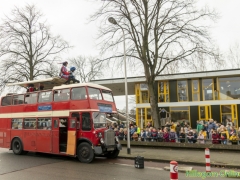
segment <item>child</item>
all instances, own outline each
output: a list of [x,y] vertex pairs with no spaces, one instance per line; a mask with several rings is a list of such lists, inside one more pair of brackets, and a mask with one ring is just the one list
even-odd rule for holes
[[176,134],[173,129],[171,129],[169,134],[169,138],[170,142],[175,142],[177,138],[176,139]]
[[199,141],[198,140],[199,144],[205,144],[205,140],[203,139],[205,139],[203,134],[202,133],[202,129],[199,133],[198,137],[197,138]]
[[138,136],[137,132],[134,132],[132,136],[132,138],[134,141],[138,141]]
[[220,137],[216,130],[214,130],[212,134],[212,144],[220,144],[219,141]]
[[180,143],[185,143],[185,135],[184,130],[181,130],[180,133],[179,137]]
[[236,135],[236,133],[232,133],[232,137],[231,135],[230,140],[232,144],[233,145],[237,145],[238,143],[238,139]]
[[158,133],[154,127],[152,130],[152,141],[157,141]]

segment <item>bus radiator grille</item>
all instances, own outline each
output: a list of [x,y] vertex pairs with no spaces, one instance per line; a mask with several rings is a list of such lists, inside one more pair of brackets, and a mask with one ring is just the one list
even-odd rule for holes
[[105,130],[104,135],[104,141],[107,146],[114,145],[115,145],[115,132],[113,130],[107,129],[109,130]]

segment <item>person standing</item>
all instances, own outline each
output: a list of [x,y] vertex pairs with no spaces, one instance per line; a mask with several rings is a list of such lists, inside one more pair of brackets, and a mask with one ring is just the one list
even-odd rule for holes
[[216,126],[214,122],[213,123],[213,119],[209,119],[208,130],[207,131],[208,133],[208,137],[211,141],[212,139],[212,131],[216,129]]
[[197,121],[197,133],[198,135],[203,128],[203,125],[201,121]]

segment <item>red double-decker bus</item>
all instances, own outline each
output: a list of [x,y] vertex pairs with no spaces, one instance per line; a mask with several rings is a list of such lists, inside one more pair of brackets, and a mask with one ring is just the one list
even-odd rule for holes
[[13,85],[27,86],[44,87],[44,90],[29,92],[22,94],[8,94],[1,98],[0,109],[0,147],[4,148],[8,148],[18,155],[27,153],[29,151],[74,156],[78,157],[79,161],[86,163],[91,162],[95,156],[105,156],[111,158],[116,158],[121,150],[121,146],[113,130],[107,128],[106,123],[106,118],[107,114],[117,113],[116,107],[111,90],[103,86],[90,83],[81,83],[66,85],[62,85],[61,79],[57,78],[52,78],[40,81],[40,80],[9,84]]

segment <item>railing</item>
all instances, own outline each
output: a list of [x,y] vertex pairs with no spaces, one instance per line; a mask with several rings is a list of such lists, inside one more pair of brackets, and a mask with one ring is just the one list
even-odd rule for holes
[[[213,140],[209,139],[203,139],[205,140],[199,139],[191,139],[191,142],[186,136],[185,138],[181,138],[173,139],[174,141],[169,140],[167,141],[163,140],[165,139],[149,137],[145,138],[138,137],[137,140],[135,140],[132,138],[131,137],[131,141],[150,142],[157,142],[161,143],[162,142],[177,143],[181,143],[198,144],[213,144],[230,145],[240,145],[240,139],[237,139],[235,143],[232,143],[232,141],[228,139],[223,140],[221,139],[214,140],[214,141],[218,141],[218,143],[213,143]],[[125,141],[128,139],[124,136],[121,140]]]
[[[126,113],[124,112],[122,112],[118,110],[118,114],[119,114],[123,116],[124,116],[125,120],[126,118]],[[128,115],[128,119],[131,121],[136,122],[136,119],[135,119]]]

